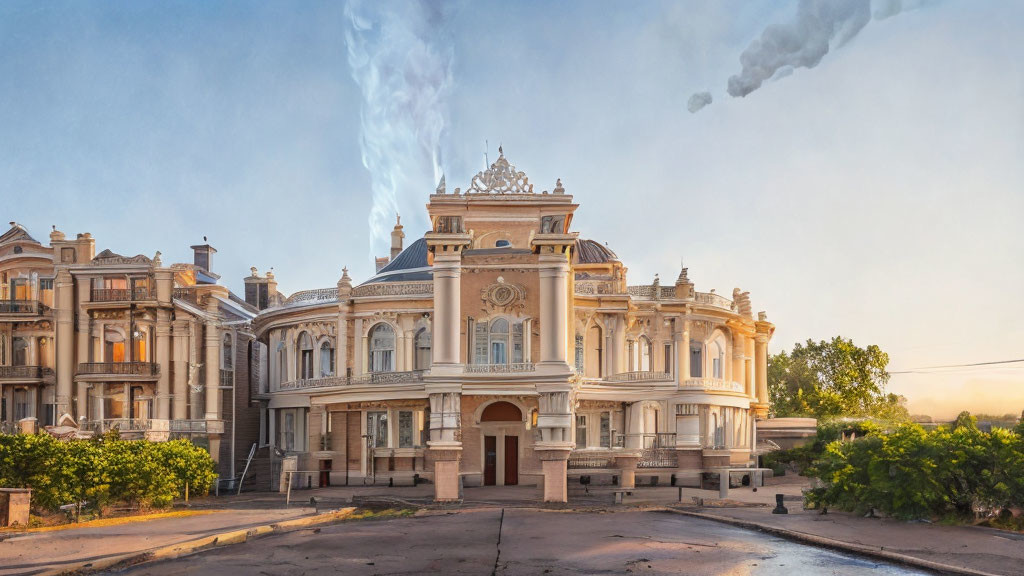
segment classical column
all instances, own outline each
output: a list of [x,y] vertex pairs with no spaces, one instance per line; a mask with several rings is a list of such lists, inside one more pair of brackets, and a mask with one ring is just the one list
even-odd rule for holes
[[206,380],[205,419],[210,420],[220,420],[220,392],[219,388],[220,354],[220,331],[216,324],[217,308],[217,301],[212,297],[208,300],[206,312],[211,317],[205,324],[205,368]]
[[732,367],[730,380],[742,384],[744,380],[745,339],[743,334],[734,327],[732,330]]
[[626,371],[625,366],[625,342],[626,322],[625,311],[621,314],[616,314],[613,318],[612,343],[610,352],[611,364],[610,375],[620,374]]
[[348,324],[346,315],[343,311],[339,311],[337,320],[336,339],[336,346],[335,351],[336,355],[335,364],[335,368],[336,376],[346,377],[347,373],[348,345]]
[[362,375],[365,371],[365,351],[367,347],[366,338],[362,330],[363,320],[357,317],[354,322],[354,336],[353,338],[355,349],[353,356],[353,374],[357,376]]
[[767,343],[774,329],[773,325],[767,321],[765,312],[758,312],[758,320],[755,324],[756,333],[754,339],[755,357],[754,361],[756,365],[754,371],[756,375],[756,403],[754,407],[755,415],[759,418],[767,418],[769,411],[769,397],[767,379]]
[[684,320],[681,335],[681,344],[678,352],[679,356],[680,375],[678,381],[681,383],[690,378],[691,373],[690,362],[690,320]]
[[189,393],[188,389],[189,367],[189,328],[187,320],[175,320],[172,327],[173,339],[173,375],[172,418],[177,419],[188,419],[188,401]]
[[430,413],[428,446],[431,458],[434,462],[435,501],[452,501],[461,499],[461,489],[459,475],[459,464],[462,448],[462,444],[457,435],[461,428],[461,394],[456,392],[429,393]]
[[[69,271],[61,269],[57,272],[55,284],[55,301],[56,307],[54,314],[56,321],[56,400],[58,417],[63,414],[70,414],[72,409],[71,404],[72,387],[74,371],[74,329],[73,320],[74,316],[73,279]],[[85,415],[80,410],[79,415]]]
[[567,301],[568,277],[568,262],[564,254],[556,253],[551,255],[542,254],[539,259],[541,267],[539,271],[540,291],[540,364],[547,364],[559,369],[568,370],[567,356],[568,340],[568,305]]
[[172,330],[170,310],[161,309],[157,311],[156,336],[156,361],[159,366],[159,374],[157,384],[156,418],[165,420],[170,418],[170,405],[171,395],[170,384],[171,372],[170,341]]
[[461,254],[457,252],[436,253],[433,264],[434,300],[432,355],[432,373],[438,374],[447,373],[455,374],[461,372],[460,361],[460,310],[461,288]]
[[744,388],[746,395],[752,399],[756,398],[756,394],[754,382],[753,371],[754,347],[754,339],[747,335],[744,339]]

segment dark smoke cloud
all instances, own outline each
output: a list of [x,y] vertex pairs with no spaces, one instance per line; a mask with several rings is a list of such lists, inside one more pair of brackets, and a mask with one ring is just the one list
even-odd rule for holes
[[[764,82],[770,79],[778,80],[791,75],[796,68],[815,68],[831,49],[840,47],[855,37],[872,19],[883,20],[908,10],[919,8],[933,0],[874,0],[873,5],[871,0],[800,0],[795,17],[791,21],[767,26],[759,37],[751,42],[740,56],[741,72],[728,79],[727,92],[734,97],[744,97],[761,87]],[[696,112],[711,102],[709,93],[696,93],[690,98],[690,112]],[[708,100],[693,110],[695,99],[702,101],[705,94]]]
[[712,102],[712,95],[708,92],[700,92],[694,94],[689,98],[687,106],[689,112],[694,113],[700,110]]

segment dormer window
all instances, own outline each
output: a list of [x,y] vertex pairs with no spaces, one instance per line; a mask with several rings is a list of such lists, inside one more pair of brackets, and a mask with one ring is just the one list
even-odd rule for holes
[[511,247],[511,242],[508,240],[501,239],[496,241],[495,246],[497,248],[504,248]]

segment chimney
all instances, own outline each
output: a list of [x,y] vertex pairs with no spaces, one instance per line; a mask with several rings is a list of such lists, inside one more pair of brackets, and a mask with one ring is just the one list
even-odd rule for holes
[[403,240],[405,236],[403,231],[403,227],[400,223],[400,216],[396,214],[396,223],[391,234],[391,241],[390,260],[393,261],[403,249]]
[[245,293],[245,301],[259,310],[263,310],[275,304],[277,298],[276,281],[272,272],[268,271],[265,276],[260,276],[256,268],[252,266],[250,276],[243,278]]
[[[211,272],[210,261],[212,254],[216,253],[215,249],[207,243],[200,245],[194,245],[190,247],[194,252],[194,265],[199,268],[207,272]],[[203,240],[205,243],[208,239],[204,236]]]
[[388,265],[390,261],[389,257],[376,257],[375,260],[375,268],[376,272],[380,272],[382,269]]

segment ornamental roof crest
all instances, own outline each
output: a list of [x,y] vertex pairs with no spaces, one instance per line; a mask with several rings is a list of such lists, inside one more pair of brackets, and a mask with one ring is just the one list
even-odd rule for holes
[[472,180],[470,186],[465,193],[500,194],[533,194],[533,185],[528,182],[528,178],[524,172],[517,170],[515,166],[511,165],[503,155],[503,150],[499,146],[499,158],[487,169],[478,173]]

